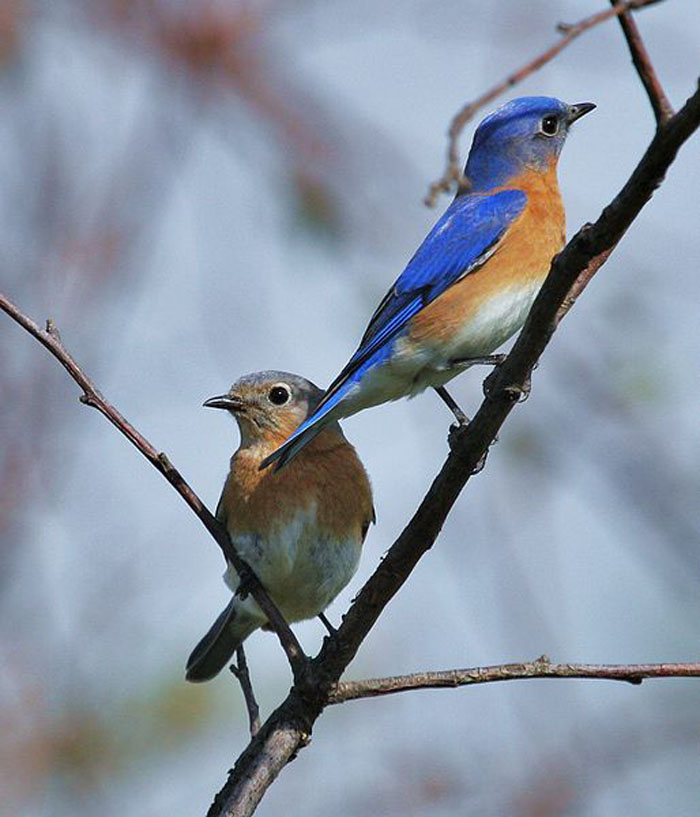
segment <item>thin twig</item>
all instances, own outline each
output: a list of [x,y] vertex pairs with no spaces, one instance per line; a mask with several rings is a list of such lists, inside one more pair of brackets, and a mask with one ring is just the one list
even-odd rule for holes
[[468,189],[468,182],[463,176],[459,159],[459,149],[458,140],[465,126],[478,111],[512,87],[518,84],[552,60],[575,39],[588,30],[601,23],[635,9],[640,9],[663,0],[628,0],[590,16],[574,24],[559,24],[556,29],[563,35],[555,44],[514,72],[471,102],[462,107],[452,120],[448,130],[448,143],[446,167],[442,176],[430,184],[428,193],[424,201],[427,206],[434,207],[440,192],[449,192],[456,181],[459,189]]
[[462,669],[417,673],[407,675],[338,683],[330,694],[329,704],[337,704],[356,699],[381,696],[410,690],[448,688],[502,681],[542,678],[570,678],[621,681],[637,685],[647,678],[684,677],[700,677],[700,663],[674,663],[615,665],[565,664],[551,663],[546,655],[532,662],[517,663]]
[[80,397],[81,402],[98,410],[123,434],[174,487],[204,525],[220,547],[227,561],[231,563],[239,575],[246,590],[250,592],[264,613],[283,646],[296,678],[303,670],[307,661],[299,643],[291,629],[251,568],[238,554],[231,542],[226,530],[204,504],[164,453],[158,452],[146,438],[128,422],[118,410],[104,397],[66,349],[57,329],[51,320],[47,320],[45,332],[2,293],[0,293],[0,308],[39,341],[60,363],[83,391]]
[[236,650],[236,658],[235,663],[230,666],[230,670],[237,679],[241,687],[247,709],[249,721],[249,726],[251,738],[254,738],[260,728],[261,720],[260,722],[259,707],[253,689],[248,666],[243,645],[239,645]]
[[[633,64],[645,89],[655,116],[658,128],[666,123],[674,114],[674,110],[665,93],[655,70],[632,15],[629,11],[625,10],[618,17],[631,54]],[[621,5],[619,0],[609,0],[615,9]]]

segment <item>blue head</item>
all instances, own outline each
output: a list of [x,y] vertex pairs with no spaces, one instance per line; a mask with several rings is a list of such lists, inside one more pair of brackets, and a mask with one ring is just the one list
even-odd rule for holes
[[486,117],[476,130],[465,170],[473,190],[486,190],[505,184],[511,178],[528,169],[545,172],[559,156],[570,127],[577,119],[595,108],[593,103],[581,103],[570,105],[551,97],[521,97],[507,103]]

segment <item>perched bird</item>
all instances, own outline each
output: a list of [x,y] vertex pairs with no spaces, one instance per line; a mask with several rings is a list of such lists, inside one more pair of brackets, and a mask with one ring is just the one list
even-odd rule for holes
[[[230,468],[215,515],[224,524],[237,551],[248,562],[287,620],[292,622],[320,615],[355,574],[368,527],[375,519],[369,478],[352,445],[347,441],[337,422],[326,424],[289,468],[280,473],[260,470],[260,465],[315,409],[323,392],[301,376],[277,371],[265,371],[241,377],[226,394],[208,399],[204,406],[229,410],[238,424],[241,444],[230,460]],[[186,676],[189,681],[206,681],[217,674],[249,635],[268,621],[253,598],[234,597],[193,651],[187,663]],[[235,593],[239,583],[239,576],[230,565],[223,579]]]
[[377,404],[416,394],[432,385],[462,421],[464,417],[444,389],[445,383],[475,362],[494,362],[489,355],[521,328],[553,258],[565,243],[565,216],[556,175],[557,161],[572,123],[596,107],[591,103],[567,104],[550,97],[522,97],[509,102],[485,118],[477,128],[466,165],[467,191],[459,192],[377,308],[354,355],[327,390],[313,412],[277,451],[263,461],[263,468],[277,460],[278,468],[291,460],[326,424]]

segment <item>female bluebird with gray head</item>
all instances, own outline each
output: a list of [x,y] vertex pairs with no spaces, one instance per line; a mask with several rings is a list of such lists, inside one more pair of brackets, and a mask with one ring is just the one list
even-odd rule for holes
[[[370,481],[354,449],[345,438],[337,422],[326,423],[289,467],[280,473],[259,470],[262,460],[273,452],[316,409],[323,392],[303,377],[279,371],[266,371],[241,377],[226,394],[206,400],[205,406],[228,410],[238,423],[241,444],[233,456],[216,513],[242,558],[250,565],[288,621],[297,621],[318,616],[347,584],[357,569],[364,538],[374,517]],[[208,681],[224,667],[238,646],[255,630],[266,625],[266,618],[253,598],[234,597],[193,651],[187,663],[186,676],[189,681]],[[238,574],[230,566],[224,578],[235,593],[239,583]]]
[[264,460],[263,467],[277,460],[278,468],[291,460],[328,423],[374,405],[414,395],[431,386],[455,409],[443,385],[464,369],[479,362],[492,362],[491,353],[521,328],[550,267],[551,260],[565,243],[565,216],[556,175],[557,160],[572,124],[595,107],[592,103],[567,104],[550,97],[522,97],[509,102],[485,118],[476,130],[465,171],[469,186],[466,192],[459,192],[377,308],[354,355],[323,396],[315,410],[276,452]]

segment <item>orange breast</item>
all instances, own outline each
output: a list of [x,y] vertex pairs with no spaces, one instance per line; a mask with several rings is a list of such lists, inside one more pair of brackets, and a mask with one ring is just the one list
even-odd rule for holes
[[523,212],[508,229],[496,251],[485,264],[452,286],[413,318],[410,336],[412,342],[423,343],[449,342],[474,315],[490,300],[504,296],[509,290],[516,298],[519,291],[525,292],[540,286],[548,272],[552,257],[563,248],[565,240],[565,216],[556,178],[556,167],[554,163],[546,173],[526,172],[498,190],[517,189],[527,193],[527,203]]
[[360,542],[373,516],[371,489],[368,477],[353,447],[334,429],[324,429],[284,468],[276,473],[273,466],[260,472],[259,465],[263,458],[277,447],[278,441],[273,441],[269,451],[258,451],[255,456],[241,450],[232,458],[232,468],[226,481],[221,500],[219,514],[230,532],[265,534],[293,517],[299,510],[316,504],[318,525],[324,533],[338,538],[356,535]]

